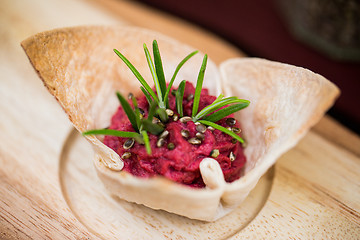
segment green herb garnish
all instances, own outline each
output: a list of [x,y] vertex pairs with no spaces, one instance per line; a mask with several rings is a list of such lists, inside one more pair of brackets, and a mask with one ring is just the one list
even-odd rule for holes
[[235,104],[222,109],[210,115],[203,118],[205,120],[212,122],[216,122],[226,117],[227,116],[240,110],[247,107],[249,104],[249,102],[242,102],[244,103]]
[[175,95],[176,99],[176,105],[177,113],[178,111],[180,117],[183,117],[183,99],[185,87],[186,82],[184,79],[179,85],[178,90],[177,90]]
[[177,74],[182,66],[183,66],[186,61],[187,61],[193,56],[197,53],[199,52],[197,51],[195,51],[193,52],[188,55],[180,62],[175,70],[173,75],[169,83],[167,90],[166,89],[165,99],[167,102],[167,107],[168,105],[168,98],[170,91],[170,90],[177,75]]
[[[251,103],[247,100],[241,99],[239,99],[235,97],[230,97],[222,99],[222,97],[218,96],[221,97],[220,99],[218,98],[211,104],[204,108],[197,114],[193,117],[193,121],[198,121],[198,120],[203,118],[209,114],[227,105],[235,103],[241,103],[241,109],[246,107]],[[212,121],[211,120],[215,122],[239,110],[236,110],[238,109],[231,106],[226,107],[228,108],[224,108],[214,113],[207,118],[208,121]],[[219,116],[223,116],[220,119]],[[213,120],[215,119],[216,121]]]
[[192,117],[194,118],[197,113],[200,100],[200,98],[202,87],[204,77],[207,61],[207,55],[205,54],[200,71],[198,75],[197,83],[196,85],[194,97],[192,113]]
[[[142,85],[140,88],[146,98],[149,105],[148,115],[145,119],[138,106],[136,98],[132,97],[133,108],[129,103],[119,92],[116,93],[121,105],[129,120],[135,132],[120,131],[109,129],[102,129],[86,131],[82,135],[88,135],[97,134],[131,138],[144,145],[148,154],[151,154],[150,142],[148,133],[159,135],[164,131],[164,123],[168,122],[169,95],[174,81],[180,69],[191,57],[199,51],[195,51],[186,56],[178,65],[175,70],[167,87],[162,62],[158,45],[155,39],[152,44],[153,50],[153,60],[145,43],[143,46],[148,65],[153,79],[156,92],[151,88],[143,77],[124,55],[121,54],[118,50],[114,49],[114,51],[129,68]],[[206,66],[208,56],[205,54],[198,76],[194,95],[192,113],[190,117],[192,121],[201,123],[219,130],[231,136],[243,144],[244,140],[234,132],[215,123],[216,122],[248,106],[250,102],[246,100],[235,97],[229,97],[225,98],[221,93],[213,103],[198,111]],[[183,100],[186,82],[184,79],[175,91],[176,110],[180,117],[184,117],[183,108]],[[158,119],[163,123],[158,124],[152,120],[160,121]]]
[[141,134],[143,137],[144,143],[145,141],[145,146],[146,150],[149,155],[151,154],[151,148],[148,135],[146,131],[144,129],[143,131],[142,129]]
[[126,57],[121,54],[118,50],[114,49],[114,51],[123,61],[129,68],[133,73],[142,85],[146,90],[152,97],[154,100],[158,102],[158,99],[156,95],[149,85],[147,83],[145,80],[132,64],[128,61]]
[[203,120],[201,120],[197,121],[205,125],[210,126],[223,132],[231,136],[237,140],[242,143],[244,143],[244,140],[236,134],[233,132],[224,127],[221,126],[215,123],[209,121]]
[[153,41],[153,53],[155,66],[156,72],[157,77],[160,85],[161,93],[165,100],[166,88],[166,82],[164,74],[162,62],[159,49],[158,46],[157,41]]
[[[162,72],[162,64],[161,66],[161,70],[156,70],[150,54],[147,48],[146,44],[143,44],[146,57],[154,82],[158,98],[158,102],[159,108],[164,109],[165,109],[165,104],[163,96],[164,93],[163,93],[162,89],[166,87],[165,79],[163,78],[162,77],[160,82],[159,79],[157,76],[157,72]],[[158,56],[160,55],[156,55],[154,56]]]
[[107,135],[120,137],[133,138],[137,140],[139,142],[144,144],[141,134],[134,132],[121,131],[110,129],[93,129],[95,130],[91,130],[81,133],[84,135]]
[[148,118],[144,118],[140,112],[140,110],[138,107],[137,102],[135,97],[132,97],[132,101],[134,106],[134,110],[125,98],[118,92],[116,94],[122,107],[130,122],[133,128],[136,132],[121,131],[110,129],[106,129],[90,130],[82,133],[85,135],[109,135],[113,136],[133,138],[141,144],[145,144],[146,149],[148,154],[151,154],[151,150],[150,146],[149,139],[147,132],[149,132],[155,135],[158,135],[163,132],[164,128],[159,125],[152,123],[152,120],[154,113],[156,105],[154,104],[150,105],[148,116]]

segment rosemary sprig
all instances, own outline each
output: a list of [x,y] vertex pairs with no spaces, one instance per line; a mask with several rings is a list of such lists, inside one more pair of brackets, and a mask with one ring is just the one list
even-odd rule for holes
[[165,96],[166,92],[166,82],[164,73],[163,68],[162,62],[159,49],[158,44],[156,40],[154,40],[153,43],[153,52],[156,74],[158,78],[161,90],[162,96],[164,96],[164,100],[166,100]]
[[154,120],[153,119],[153,117],[157,108],[157,106],[155,102],[151,102],[149,105],[148,117],[146,118],[150,121]]
[[244,102],[244,103],[235,104],[219,110],[210,115],[203,118],[203,120],[209,121],[212,122],[216,122],[224,118],[229,115],[247,107],[249,104],[248,102]]
[[159,117],[162,122],[166,123],[168,120],[168,116],[165,109],[161,108],[157,108],[159,109],[156,109],[157,116]]
[[136,139],[139,143],[144,143],[142,137],[139,133],[135,132],[121,131],[110,129],[93,129],[95,130],[91,130],[83,132],[82,135],[107,135],[119,137],[132,138]]
[[142,121],[142,125],[144,129],[145,129],[152,134],[157,135],[158,135],[164,131],[164,128],[157,124],[153,124],[149,119],[143,119]]
[[137,101],[135,97],[133,97],[131,98],[133,103],[135,116],[136,124],[138,128],[138,131],[141,132],[142,128],[141,120],[142,118],[140,111],[140,109],[138,107]]
[[140,88],[143,93],[145,96],[147,100],[149,105],[151,105],[151,104],[153,101],[150,95],[145,89],[145,88],[141,86]]
[[188,55],[180,62],[176,68],[170,81],[164,97],[166,102],[168,107],[168,99],[170,91],[170,90],[177,75],[182,66],[193,56],[198,53],[198,51],[194,51]]
[[139,132],[139,128],[136,115],[135,113],[128,102],[127,101],[118,91],[116,94],[124,111],[128,117],[129,120],[133,128],[136,132]]
[[156,39],[153,42],[153,52],[154,60],[153,62],[146,44],[143,45],[146,58],[153,78],[156,91],[156,94],[138,71],[125,56],[115,49],[114,51],[124,63],[125,63],[142,85],[140,88],[144,94],[148,102],[149,106],[148,118],[146,119],[142,118],[137,103],[136,98],[132,98],[134,110],[130,105],[126,99],[118,92],[116,94],[124,111],[126,114],[135,132],[120,131],[111,129],[103,129],[91,130],[83,132],[83,135],[110,135],[114,136],[134,138],[141,144],[145,144],[148,154],[151,154],[151,149],[147,132],[158,135],[165,129],[159,125],[152,123],[152,120],[155,114],[164,122],[168,122],[168,117],[165,110],[168,105],[168,99],[169,93],[176,76],[180,69],[191,57],[195,55],[198,51],[195,51],[186,56],[178,65],[172,77],[168,87],[166,87],[166,83],[159,49]]
[[239,136],[233,132],[224,127],[221,126],[215,123],[209,121],[203,120],[201,120],[197,121],[205,125],[210,126],[223,132],[229,135],[237,140],[241,143],[244,143],[244,140]]
[[135,76],[146,90],[152,97],[154,100],[158,102],[158,98],[154,92],[142,76],[137,70],[124,55],[121,54],[118,50],[114,49],[114,51],[129,68],[133,73]]
[[224,95],[222,93],[220,94],[219,95],[215,101],[214,100],[213,104],[219,102],[222,98],[223,100]]
[[[125,56],[115,49],[113,50],[129,68],[142,85],[140,88],[149,103],[148,117],[144,118],[138,106],[136,98],[132,97],[133,109],[127,100],[118,92],[116,93],[121,105],[129,120],[135,132],[119,131],[111,129],[102,129],[86,131],[83,135],[99,134],[133,138],[140,143],[145,145],[147,153],[151,155],[151,147],[148,133],[159,135],[165,129],[161,126],[152,122],[154,116],[157,116],[165,124],[168,120],[168,116],[165,109],[169,107],[169,95],[174,81],[180,69],[191,57],[195,55],[198,51],[191,52],[178,64],[167,87],[160,52],[157,41],[155,39],[152,44],[153,50],[153,60],[145,43],[143,46],[147,61],[154,83],[156,94],[138,71]],[[243,143],[243,139],[233,132],[215,123],[223,118],[248,106],[250,101],[233,97],[229,97],[225,98],[221,93],[213,103],[198,111],[199,107],[201,93],[208,56],[205,53],[198,76],[195,90],[191,117],[194,122],[199,122],[205,125],[213,127],[229,135]],[[180,117],[183,117],[183,100],[186,82],[184,79],[179,85],[175,95],[176,105],[176,109]]]
[[[239,99],[235,97],[227,97],[229,98],[221,99],[216,99],[214,102],[203,109],[197,114],[193,117],[193,121],[197,122],[196,121],[217,110],[227,105],[234,103],[243,103],[249,105],[249,100]],[[215,115],[214,119],[219,113],[214,113]],[[226,111],[222,111],[220,113],[222,114]]]
[[[157,124],[152,123],[152,119],[156,110],[157,106],[155,102],[151,102],[148,114],[148,118],[143,118],[138,107],[137,101],[135,97],[132,97],[132,102],[134,106],[134,110],[125,98],[118,92],[116,94],[122,107],[128,118],[135,132],[121,131],[110,129],[106,129],[90,130],[83,133],[83,135],[109,135],[114,136],[134,138],[138,142],[142,144],[149,144],[145,138],[148,138],[147,131],[155,135],[158,135],[163,132],[164,128]],[[150,145],[146,146],[148,154],[151,154],[151,148],[149,148]]]
[[196,117],[195,116],[197,113],[199,105],[201,92],[202,88],[205,71],[207,62],[207,55],[205,54],[200,70],[200,72],[199,72],[196,86],[195,91],[193,105],[192,113],[192,117]]
[[[120,58],[129,68],[142,85],[141,90],[145,95],[150,105],[152,99],[158,103],[159,108],[164,109],[168,107],[168,99],[169,93],[177,74],[181,68],[191,57],[195,55],[199,51],[194,51],[188,55],[180,62],[175,70],[167,88],[159,49],[156,39],[153,42],[153,52],[154,60],[153,62],[146,44],[143,45],[147,61],[153,78],[156,91],[157,97],[155,93],[150,87],[142,76],[137,70],[124,55],[119,52],[118,50],[114,49],[114,51]],[[152,98],[151,100],[150,95]]]
[[[164,103],[162,88],[166,83],[160,82],[157,76],[157,71],[153,62],[151,56],[147,47],[146,44],[143,45],[145,53],[149,68],[151,72],[154,82],[158,98],[159,109],[160,108],[165,109],[165,101]],[[156,55],[154,56],[158,56],[160,55]],[[164,79],[163,81],[165,81]]]
[[186,81],[184,79],[179,85],[178,89],[177,89],[175,97],[176,97],[176,108],[178,113],[180,117],[183,117],[183,103],[182,105],[184,93]]
[[145,130],[142,130],[141,133],[142,136],[144,141],[146,150],[149,155],[151,154],[151,148],[148,134],[147,133]]

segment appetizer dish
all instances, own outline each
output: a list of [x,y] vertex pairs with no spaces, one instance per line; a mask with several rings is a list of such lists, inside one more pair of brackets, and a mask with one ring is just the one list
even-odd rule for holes
[[[94,164],[99,177],[110,193],[128,201],[203,221],[214,221],[230,212],[243,201],[263,174],[273,165],[278,157],[295,145],[324,114],[339,94],[338,88],[325,78],[306,69],[262,59],[250,58],[231,59],[221,64],[219,68],[205,55],[177,41],[152,31],[131,27],[116,27],[93,26],[58,29],[37,34],[23,41],[22,45],[33,66],[49,91],[58,101],[75,127],[94,147]],[[153,45],[151,54],[147,47],[149,43]]]
[[125,56],[115,49],[114,52],[119,56],[135,75],[141,84],[142,96],[136,97],[130,92],[127,100],[121,93],[117,92],[117,96],[121,105],[113,117],[109,128],[86,131],[83,135],[101,134],[106,136],[103,143],[119,154],[124,164],[123,170],[128,172],[135,176],[148,178],[159,175],[174,181],[193,187],[205,187],[199,168],[200,162],[205,158],[210,157],[216,160],[220,166],[226,181],[231,182],[241,177],[241,170],[245,163],[245,158],[241,144],[245,142],[239,135],[240,131],[239,124],[233,116],[234,113],[248,106],[249,101],[232,97],[224,98],[223,93],[216,97],[208,94],[208,90],[202,87],[207,61],[207,55],[205,55],[197,78],[196,89],[190,81],[182,80],[177,89],[171,88],[179,70],[187,60],[197,53],[197,51],[192,52],[180,62],[167,86],[163,70],[159,48],[156,39],[153,43],[154,60],[153,60],[145,43],[144,51],[155,85],[154,90],[150,88],[147,82]]

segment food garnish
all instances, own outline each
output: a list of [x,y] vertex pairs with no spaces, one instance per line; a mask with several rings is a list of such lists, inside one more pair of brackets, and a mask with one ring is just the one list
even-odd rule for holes
[[[235,97],[225,97],[221,94],[210,104],[199,111],[199,105],[208,56],[205,53],[198,76],[194,95],[189,95],[188,98],[193,98],[193,104],[191,116],[184,116],[183,107],[183,102],[186,80],[181,81],[177,89],[171,90],[177,74],[181,68],[191,57],[195,55],[198,51],[194,51],[189,54],[179,63],[174,72],[168,85],[166,83],[159,49],[156,39],[152,43],[153,49],[153,60],[145,43],[143,46],[147,61],[154,83],[155,92],[138,71],[125,56],[115,49],[113,50],[120,58],[125,63],[142,85],[140,88],[148,103],[149,107],[147,117],[144,116],[143,109],[139,108],[135,96],[129,93],[129,98],[132,102],[133,107],[118,91],[116,94],[123,109],[132,125],[134,132],[130,131],[122,131],[111,129],[96,129],[83,132],[83,135],[105,135],[129,138],[123,148],[130,148],[135,140],[140,144],[144,144],[148,154],[152,153],[150,145],[148,133],[158,135],[159,139],[156,145],[162,147],[166,133],[165,126],[170,117],[175,121],[179,120],[182,122],[192,121],[199,126],[203,127],[207,126],[210,128],[219,130],[229,135],[241,143],[245,142],[238,134],[241,132],[236,128],[226,128],[216,123],[220,120],[248,106],[250,102],[246,100]],[[196,137],[188,140],[193,145],[201,144],[204,130],[198,130]],[[176,109],[169,109],[169,94],[175,95],[176,103]],[[227,125],[232,126],[236,120],[233,118],[227,118]],[[167,147],[170,150],[175,147],[173,143],[169,143]],[[218,151],[216,148],[211,156],[218,156]],[[185,137],[189,134],[185,132],[180,133]],[[125,156],[121,158],[129,158],[128,154]]]

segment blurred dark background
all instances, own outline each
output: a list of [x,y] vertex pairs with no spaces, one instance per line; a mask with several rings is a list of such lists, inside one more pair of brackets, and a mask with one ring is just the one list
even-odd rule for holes
[[259,57],[304,67],[322,75],[337,85],[341,90],[341,96],[328,113],[344,125],[360,135],[360,1],[356,0],[256,0],[252,1],[240,0],[183,0],[179,1],[167,0],[137,0],[149,6],[177,16],[190,22],[198,25],[220,36],[237,47],[250,57]]

